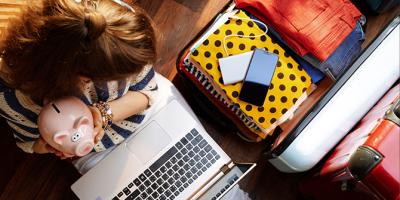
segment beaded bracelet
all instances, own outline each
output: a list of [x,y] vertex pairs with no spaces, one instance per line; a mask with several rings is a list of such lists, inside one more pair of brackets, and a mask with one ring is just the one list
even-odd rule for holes
[[92,104],[97,108],[98,108],[101,114],[102,122],[102,127],[104,130],[111,126],[113,117],[113,114],[111,108],[108,103],[101,101],[97,103]]

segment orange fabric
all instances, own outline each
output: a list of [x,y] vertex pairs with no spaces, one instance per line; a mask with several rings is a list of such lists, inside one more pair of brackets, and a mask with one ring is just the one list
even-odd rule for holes
[[322,61],[326,60],[336,49],[351,32],[355,28],[357,20],[360,18],[361,14],[355,6],[348,0],[236,0],[236,4],[238,8],[244,9],[261,19],[275,29],[280,35],[295,51],[302,56],[308,53],[312,54],[317,58]]

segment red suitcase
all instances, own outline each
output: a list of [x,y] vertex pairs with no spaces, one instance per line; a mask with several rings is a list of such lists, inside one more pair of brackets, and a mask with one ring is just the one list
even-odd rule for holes
[[301,193],[316,199],[386,199],[391,200],[393,199],[400,200],[400,146],[400,85],[397,85],[386,94],[369,112],[360,122],[358,126],[336,147],[334,151],[325,163],[324,163],[320,172],[314,176],[302,182],[300,186]]

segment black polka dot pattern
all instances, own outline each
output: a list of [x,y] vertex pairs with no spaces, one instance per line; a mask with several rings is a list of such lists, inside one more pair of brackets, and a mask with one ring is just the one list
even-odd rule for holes
[[240,44],[239,47],[240,50],[244,50],[246,48],[245,44]]
[[232,94],[233,97],[236,98],[240,95],[239,94],[237,91],[233,91]]
[[[303,91],[307,90],[311,80],[302,67],[291,57],[290,53],[281,48],[281,46],[268,36],[262,35],[263,31],[252,21],[235,19],[231,19],[225,23],[229,25],[222,25],[220,29],[216,30],[207,39],[203,41],[199,48],[192,52],[191,55],[194,62],[200,62],[199,66],[203,67],[209,75],[209,77],[214,77],[215,82],[232,102],[238,106],[240,110],[244,112],[247,120],[253,119],[261,127],[265,128],[278,120],[281,121],[281,116],[289,110],[298,100]],[[218,63],[218,59],[231,55],[235,55],[249,51],[256,49],[254,48],[264,49],[265,51],[279,55],[279,59],[263,106],[257,106],[238,100],[239,92],[243,82],[232,84],[224,85],[221,76]],[[239,12],[238,17],[246,16],[244,12]],[[231,37],[224,37],[231,34]],[[257,28],[258,30],[253,32]]]

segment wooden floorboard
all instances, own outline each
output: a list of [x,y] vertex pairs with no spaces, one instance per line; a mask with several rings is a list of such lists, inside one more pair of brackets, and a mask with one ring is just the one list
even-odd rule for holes
[[[237,162],[258,162],[256,169],[246,178],[241,182],[241,187],[248,192],[253,199],[261,200],[268,199],[296,199],[300,197],[297,188],[299,181],[311,173],[299,174],[285,174],[278,171],[272,166],[267,161],[262,155],[263,150],[268,146],[264,143],[249,143],[242,140],[232,131],[209,119],[206,113],[199,109],[193,98],[197,98],[183,86],[183,82],[177,78],[175,64],[178,54],[184,47],[218,12],[229,1],[225,0],[136,0],[149,14],[153,18],[159,33],[160,56],[155,65],[156,70],[169,79],[174,81],[197,113],[206,129],[219,145]],[[18,199],[76,199],[70,188],[71,184],[80,177],[70,163],[62,161],[51,155],[29,155],[21,152],[15,145],[10,132],[3,120],[1,120],[0,127],[1,138],[0,143],[0,149],[4,154],[0,171],[0,200]],[[365,44],[368,44],[389,20],[400,13],[400,7],[380,16],[368,16],[368,23],[366,33],[367,38]],[[0,3],[12,2],[17,0],[1,0]]]

